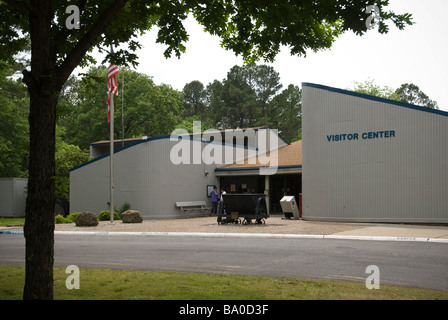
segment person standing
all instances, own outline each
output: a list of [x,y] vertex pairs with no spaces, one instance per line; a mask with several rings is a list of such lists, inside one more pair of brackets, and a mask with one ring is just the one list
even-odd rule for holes
[[224,202],[223,195],[226,194],[226,192],[224,188],[221,188],[221,194],[220,201],[222,204],[223,200]]
[[212,214],[217,214],[217,210],[219,199],[219,193],[216,186],[215,187],[214,185],[213,190],[210,194],[212,202]]
[[219,211],[219,215],[225,215],[226,213],[224,203],[223,195],[227,194],[226,193],[225,189],[223,188],[221,188],[220,191],[220,199],[219,204],[220,206]]

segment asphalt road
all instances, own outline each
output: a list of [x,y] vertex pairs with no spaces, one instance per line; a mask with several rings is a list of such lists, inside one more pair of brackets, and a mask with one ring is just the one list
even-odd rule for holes
[[[69,235],[55,235],[55,266],[76,265],[80,267],[152,270],[268,276],[348,280],[365,283],[372,271],[366,272],[367,267],[373,265],[378,267],[380,284],[386,284],[448,290],[448,245],[443,243],[429,243],[419,242],[304,239],[244,238],[143,236]],[[0,235],[0,265],[23,265],[25,252],[23,235]]]

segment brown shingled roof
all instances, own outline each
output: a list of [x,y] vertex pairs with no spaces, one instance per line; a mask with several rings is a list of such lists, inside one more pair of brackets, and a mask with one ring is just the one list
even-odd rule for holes
[[273,152],[273,154],[268,153],[267,156],[261,156],[261,162],[258,156],[247,159],[242,162],[237,163],[228,165],[221,167],[226,169],[235,168],[267,167],[274,164],[266,163],[270,160],[275,159],[276,154],[277,156],[278,162],[277,166],[291,166],[302,165],[302,141],[300,140],[292,143]]

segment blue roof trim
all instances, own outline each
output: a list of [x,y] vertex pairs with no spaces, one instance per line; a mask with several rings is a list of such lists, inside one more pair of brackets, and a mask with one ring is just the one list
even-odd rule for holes
[[[164,135],[162,136],[154,137],[140,140],[118,149],[114,151],[114,154],[135,146],[139,144],[157,140],[166,139],[170,139],[171,135]],[[69,172],[76,170],[80,168],[88,165],[102,159],[110,156],[110,153],[108,153],[91,160],[70,169],[69,168]],[[121,139],[120,142],[121,144]]]
[[[110,142],[108,141],[104,142],[98,143],[91,143],[90,146],[109,146],[110,144]],[[138,139],[134,139],[125,141],[126,144],[128,145],[133,144],[142,140],[144,139],[140,138],[136,138]],[[114,145],[122,144],[123,143],[121,139],[117,140],[114,140]]]
[[448,112],[444,111],[415,105],[397,101],[378,97],[356,92],[322,85],[311,83],[303,82],[301,87],[310,87],[329,91],[353,96],[370,100],[380,102],[391,104],[415,110],[420,111],[436,114],[448,117]]
[[[220,172],[239,171],[249,171],[263,169],[270,168],[265,166],[263,167],[249,167],[231,168],[215,168],[214,172]],[[299,168],[302,168],[302,165],[288,165],[284,166],[278,166],[277,169]]]
[[[80,168],[88,165],[104,158],[109,157],[110,153],[108,153],[103,155],[86,162],[83,163],[70,169],[69,168],[69,172],[76,170]],[[118,149],[114,151],[114,155],[115,154],[129,148],[142,143],[146,142],[146,140],[140,140],[142,141],[137,141],[124,147]]]
[[[118,149],[114,151],[114,154],[135,146],[142,143],[158,140],[167,139],[178,137],[183,139],[187,134],[182,134],[181,133],[177,134],[165,135],[138,140],[124,147]],[[110,153],[108,153],[91,160],[69,169],[69,172],[73,171],[105,158],[110,156]],[[203,132],[199,133],[189,133],[188,136],[191,141],[196,141],[204,143],[213,143],[212,141],[205,140],[203,136]],[[246,146],[236,145],[235,147],[258,151],[258,148],[255,148]],[[273,130],[268,126],[259,128],[253,129],[255,131],[268,129]],[[283,139],[277,130],[277,136],[287,144],[289,145],[289,143]],[[122,140],[115,140],[114,144],[122,143]],[[230,146],[224,140],[221,143],[226,146]],[[109,142],[107,143],[96,144],[98,145],[106,145],[110,144]],[[206,132],[205,135],[212,135],[212,132]],[[202,138],[197,139],[198,136]],[[213,142],[218,144],[219,142]],[[246,129],[252,129],[248,128]]]

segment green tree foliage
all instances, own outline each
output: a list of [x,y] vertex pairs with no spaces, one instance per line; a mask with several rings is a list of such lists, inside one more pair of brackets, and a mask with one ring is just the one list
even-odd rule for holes
[[[114,99],[115,105],[115,120],[114,133],[117,138],[122,137],[129,138],[170,134],[181,119],[183,97],[182,93],[165,84],[155,85],[151,77],[123,67],[118,76],[122,85],[120,95]],[[60,103],[65,105],[65,112],[60,118],[60,122],[66,129],[64,136],[65,141],[85,149],[94,141],[108,140],[110,136],[107,120],[106,89],[107,69],[103,67],[90,68],[81,79],[74,78],[71,88],[64,91],[70,91],[69,95],[64,93]],[[121,125],[122,107],[123,105],[123,129]]]
[[[270,126],[281,131],[284,138],[289,141],[294,141],[300,138],[301,124],[301,91],[299,87],[292,85],[282,91],[279,74],[274,68],[266,65],[247,64],[243,66],[235,66],[228,72],[227,77],[221,82],[217,80],[207,85],[206,90],[200,81],[194,81],[184,86],[184,97],[191,96],[191,88],[196,88],[195,95],[201,97],[200,102],[201,107],[197,111],[194,121],[207,121],[206,127],[212,127],[218,129],[226,129],[243,128],[259,126]],[[185,113],[190,113],[193,103],[184,103]]]
[[270,103],[268,112],[266,118],[261,121],[274,128],[278,129],[282,137],[287,141],[291,142],[301,139],[302,115],[301,107],[302,105],[302,90],[297,86],[291,84],[279,94],[274,97]]
[[420,89],[417,85],[413,84],[406,83],[401,85],[398,89],[394,89],[388,86],[381,86],[374,83],[374,80],[368,80],[364,82],[355,82],[354,88],[352,89],[353,91],[374,96],[388,99],[407,103],[421,106],[426,107],[433,109],[438,109],[438,105],[437,102],[432,100],[423,92]]
[[221,118],[221,109],[225,108],[225,104],[222,98],[224,90],[224,87],[222,82],[218,80],[214,80],[213,82],[209,83],[206,87],[206,103],[205,114],[201,116],[204,119],[209,119],[216,129],[221,129],[225,128],[220,124]]
[[432,100],[423,92],[422,92],[418,86],[414,84],[410,84],[406,83],[401,85],[395,92],[399,97],[399,101],[411,104],[427,107],[433,109],[439,109],[437,102]]
[[188,131],[190,133],[197,133],[194,131],[198,131],[198,129],[193,127],[195,122],[200,122],[200,129],[202,132],[208,129],[216,129],[216,127],[212,124],[210,120],[204,120],[201,116],[195,115],[196,116],[192,116],[184,118],[178,125],[176,125],[175,129],[180,129]]
[[398,94],[396,94],[394,89],[390,87],[386,86],[381,86],[375,83],[373,79],[372,80],[368,80],[364,82],[356,82],[354,83],[354,87],[352,90],[356,92],[374,96],[397,101],[399,100],[399,98]]
[[245,67],[234,66],[227,74],[227,78],[223,80],[223,87],[221,99],[224,102],[225,108],[219,110],[220,126],[224,128],[243,128],[255,126],[260,111],[257,107],[256,102],[257,97],[255,92],[248,81]]
[[90,143],[95,141],[94,137],[100,137],[98,140],[106,139],[109,135],[109,127],[107,121],[107,108],[105,99],[107,87],[105,83],[107,76],[106,68],[91,68],[82,79],[72,78],[71,86],[63,92],[70,91],[70,94],[63,95],[59,103],[65,106],[63,114],[59,119],[59,123],[66,129],[62,137],[67,143],[79,146],[83,149],[89,148]]
[[223,47],[243,56],[244,60],[248,62],[255,62],[261,58],[267,61],[273,61],[280,50],[281,45],[289,47],[292,55],[306,55],[307,50],[317,51],[330,48],[336,38],[349,29],[360,36],[367,31],[366,22],[367,14],[365,10],[368,5],[377,5],[380,13],[379,33],[387,33],[389,28],[386,22],[391,19],[399,29],[403,29],[406,24],[411,24],[411,14],[405,14],[399,15],[383,9],[389,4],[389,0],[369,1],[353,1],[349,0],[331,1],[268,1],[250,0],[248,1],[214,1],[205,5],[196,6],[193,10],[196,19],[205,27],[206,31],[219,36],[222,40]]
[[70,185],[69,174],[70,169],[91,159],[88,150],[82,150],[76,145],[69,144],[62,140],[62,137],[66,129],[58,125],[56,132],[57,132],[55,162],[56,164],[54,180],[55,184],[55,204],[62,208],[65,216],[69,215],[69,189]]
[[28,165],[29,125],[28,126],[29,100],[25,87],[20,81],[14,80],[11,77],[15,72],[14,68],[8,67],[5,62],[0,62],[0,117],[1,121],[0,130],[0,177],[27,177]]
[[145,132],[147,132],[149,136],[154,136],[166,134],[170,134],[180,120],[180,117],[183,100],[183,96],[181,92],[174,90],[170,85],[162,84],[155,88],[154,96],[147,97],[146,104],[150,104],[153,109],[153,113],[149,115],[147,122],[149,126]]
[[66,129],[58,125],[57,129],[56,152],[56,165],[55,172],[56,176],[62,177],[69,178],[69,170],[74,167],[83,163],[90,160],[89,151],[86,149],[82,150],[79,146],[68,143],[62,140],[62,136],[63,136]]
[[216,80],[208,85],[205,91],[205,104],[204,111],[200,116],[204,119],[209,119],[218,128],[241,128],[259,125],[262,119],[267,115],[269,104],[281,87],[279,74],[272,67],[264,65],[247,64],[243,66],[234,66],[228,73],[226,78],[221,82]]
[[203,84],[200,81],[196,80],[186,84],[183,89],[184,101],[184,110],[183,115],[187,117],[192,116],[203,114],[205,111],[205,104],[206,92]]

